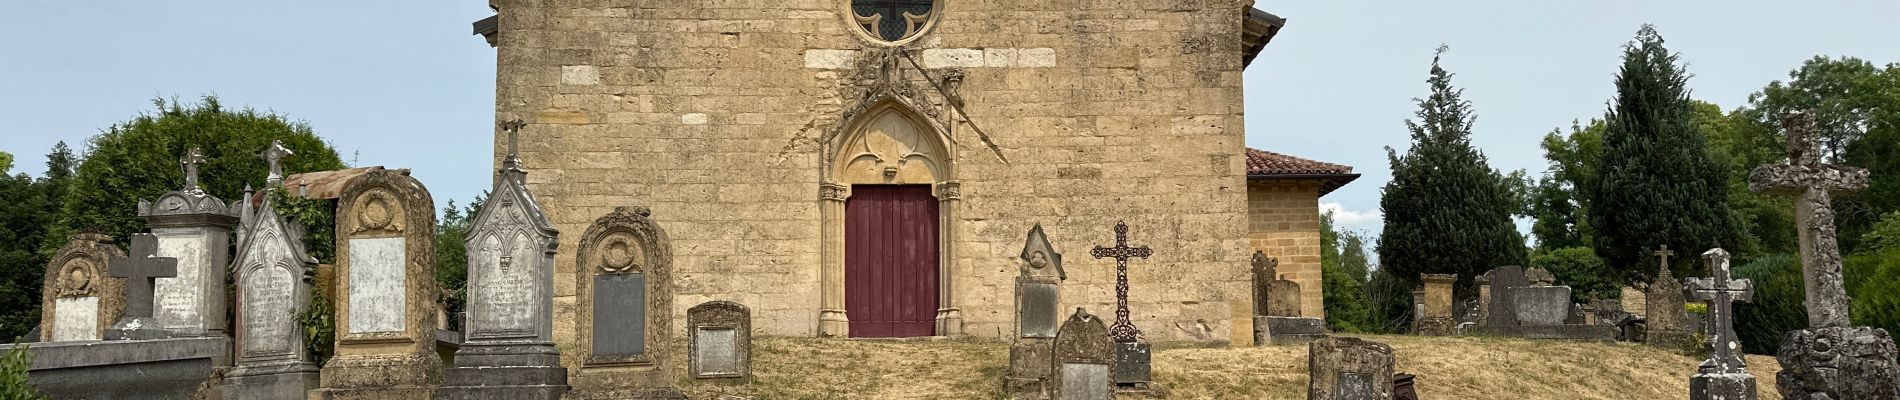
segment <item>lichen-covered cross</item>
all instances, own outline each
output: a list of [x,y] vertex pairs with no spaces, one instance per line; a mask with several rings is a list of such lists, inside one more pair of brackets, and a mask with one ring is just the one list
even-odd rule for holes
[[1109,330],[1109,334],[1118,342],[1133,342],[1138,340],[1141,331],[1131,323],[1127,299],[1129,287],[1127,276],[1127,262],[1129,258],[1139,257],[1145,259],[1153,253],[1149,246],[1128,247],[1127,242],[1127,233],[1129,229],[1125,222],[1119,221],[1114,229],[1116,236],[1116,243],[1114,247],[1097,246],[1091,250],[1091,255],[1098,259],[1106,257],[1116,259],[1117,263],[1117,319]]
[[131,236],[131,256],[109,262],[107,270],[109,277],[125,278],[127,287],[125,294],[125,311],[124,318],[129,319],[152,316],[155,278],[175,277],[177,273],[177,258],[156,256],[157,246],[157,236],[147,233],[138,233]]
[[282,160],[287,156],[295,154],[284,146],[280,140],[273,140],[270,146],[259,155],[266,160],[269,165],[269,171],[267,177],[267,182],[279,182],[284,178],[282,164]]
[[199,147],[192,147],[187,152],[180,160],[185,172],[185,184],[183,188],[186,191],[200,190],[199,183],[198,165],[203,163],[205,159]]
[[1730,253],[1717,247],[1702,254],[1708,261],[1711,278],[1684,278],[1685,290],[1691,299],[1707,302],[1710,315],[1707,319],[1708,329],[1712,336],[1709,341],[1712,351],[1708,360],[1701,364],[1699,373],[1745,373],[1746,363],[1740,356],[1740,346],[1739,339],[1733,328],[1733,311],[1732,302],[1748,302],[1752,300],[1753,289],[1751,281],[1746,279],[1731,279],[1729,267]]
[[502,122],[498,124],[499,128],[508,134],[508,150],[503,161],[504,169],[514,170],[519,169],[518,146],[518,134],[521,129],[525,128],[526,124],[521,120],[517,118]]
[[1836,238],[1837,233],[1831,201],[1835,193],[1852,193],[1865,189],[1869,183],[1867,169],[1821,163],[1819,147],[1814,138],[1818,135],[1812,112],[1798,112],[1786,116],[1783,123],[1788,137],[1789,163],[1764,165],[1753,169],[1749,176],[1750,191],[1774,193],[1796,197],[1795,221],[1798,228],[1804,277],[1807,312],[1811,328],[1844,327],[1849,325],[1848,302],[1842,275],[1842,260]]
[[1669,258],[1675,255],[1673,251],[1669,249],[1667,245],[1661,245],[1658,250],[1652,252],[1651,254],[1659,257],[1660,265],[1664,268],[1668,268],[1669,264]]

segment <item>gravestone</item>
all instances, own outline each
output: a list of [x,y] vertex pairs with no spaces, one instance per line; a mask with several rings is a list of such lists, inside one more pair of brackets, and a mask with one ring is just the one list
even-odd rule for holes
[[1036,224],[1028,233],[1019,258],[1022,262],[1016,282],[1017,324],[1018,333],[1011,343],[1009,368],[1003,379],[1005,392],[1019,399],[1039,399],[1048,397],[1050,379],[1053,373],[1052,364],[1053,341],[1059,328],[1059,283],[1067,278],[1062,265],[1062,255],[1053,248],[1040,224]]
[[336,333],[335,355],[322,367],[322,388],[312,392],[312,399],[393,398],[417,399],[432,398],[435,387],[442,382],[442,361],[435,348],[436,283],[434,275],[434,203],[427,189],[406,170],[388,170],[377,167],[351,178],[345,184],[336,215],[335,315]]
[[1453,288],[1458,276],[1454,274],[1421,274],[1421,281],[1423,286],[1422,305],[1422,311],[1416,322],[1415,332],[1420,335],[1435,336],[1444,336],[1452,334],[1457,322],[1453,319]]
[[684,398],[673,384],[668,346],[671,342],[672,258],[670,243],[663,229],[650,218],[650,211],[644,207],[618,207],[594,221],[581,238],[577,261],[576,333],[580,367],[570,378],[569,398],[585,399],[626,398]]
[[1474,279],[1474,283],[1477,287],[1478,291],[1478,296],[1475,300],[1475,310],[1469,318],[1476,325],[1485,325],[1489,317],[1490,303],[1492,299],[1492,289],[1491,285],[1490,272],[1488,271]]
[[1269,283],[1267,287],[1268,305],[1266,316],[1293,317],[1299,317],[1301,308],[1301,287],[1298,283],[1282,278]]
[[169,338],[171,334],[161,328],[153,316],[155,279],[176,275],[177,258],[155,256],[158,245],[156,236],[146,233],[131,234],[130,256],[112,261],[107,267],[108,276],[125,279],[125,312],[106,333],[106,340],[145,340]]
[[[241,238],[232,265],[236,287],[236,323],[233,331],[236,342],[236,367],[227,372],[218,389],[225,399],[306,399],[308,391],[319,387],[320,374],[305,345],[303,329],[296,318],[308,309],[312,289],[305,277],[317,261],[308,255],[303,244],[304,227],[290,224],[269,201],[265,201],[254,212],[248,203],[240,204]],[[266,187],[266,194],[275,188],[271,185]],[[245,199],[251,198],[250,191],[246,190]]]
[[444,386],[436,392],[437,399],[558,399],[567,389],[567,375],[553,341],[553,322],[554,258],[558,245],[559,231],[553,227],[526,185],[526,174],[516,154],[516,136],[523,125],[518,120],[500,123],[501,130],[508,133],[510,146],[486,201],[474,215],[465,240],[468,274],[466,315],[462,331],[464,340],[455,352],[454,366],[446,371]]
[[1147,246],[1129,246],[1127,242],[1128,224],[1119,221],[1115,228],[1115,247],[1097,246],[1090,251],[1094,258],[1114,258],[1117,263],[1117,299],[1116,320],[1109,329],[1110,336],[1116,341],[1116,357],[1114,379],[1116,386],[1135,390],[1149,390],[1152,385],[1151,345],[1142,339],[1140,331],[1131,321],[1127,298],[1130,287],[1127,277],[1127,261],[1131,258],[1147,258],[1154,252]]
[[1748,302],[1752,300],[1753,288],[1748,279],[1730,279],[1729,254],[1718,247],[1703,254],[1709,264],[1711,278],[1689,278],[1687,284],[1690,296],[1708,304],[1711,314],[1708,325],[1710,354],[1690,379],[1690,400],[1753,400],[1758,398],[1755,378],[1746,371],[1746,363],[1740,352],[1740,341],[1733,328],[1732,301]]
[[1515,312],[1520,326],[1542,326],[1565,325],[1573,309],[1571,301],[1571,289],[1567,286],[1534,286],[1513,288],[1512,299],[1516,306]]
[[236,212],[222,200],[210,195],[199,187],[198,166],[204,159],[201,149],[193,147],[179,160],[184,172],[184,183],[181,189],[166,193],[150,201],[141,200],[137,207],[138,214],[158,239],[158,256],[176,258],[178,262],[176,276],[156,279],[153,317],[161,329],[179,337],[202,336],[228,336],[226,285],[226,270],[231,266],[229,252],[232,230],[238,219]]
[[1664,244],[1657,250],[1651,253],[1658,258],[1660,266],[1656,276],[1646,289],[1644,296],[1645,317],[1644,324],[1645,344],[1672,349],[1687,349],[1697,343],[1686,311],[1683,285],[1671,272],[1669,259],[1676,254]]
[[1385,344],[1352,337],[1329,337],[1312,342],[1309,346],[1309,383],[1307,400],[1390,400],[1394,398],[1394,356],[1391,348]]
[[1065,400],[1101,400],[1112,399],[1116,388],[1112,373],[1118,358],[1116,343],[1112,340],[1103,321],[1079,307],[1063,324],[1054,340],[1053,368],[1055,377],[1052,381],[1056,394],[1055,398]]
[[1788,140],[1789,163],[1758,166],[1749,176],[1750,191],[1796,196],[1795,221],[1799,234],[1809,328],[1788,333],[1776,355],[1783,369],[1777,373],[1777,390],[1787,399],[1891,399],[1900,396],[1900,365],[1895,364],[1896,350],[1892,337],[1884,329],[1849,326],[1849,298],[1845,291],[1831,200],[1835,193],[1854,193],[1868,186],[1868,170],[1822,163],[1813,114],[1809,111],[1794,113],[1783,118]]
[[124,312],[126,297],[126,280],[107,276],[106,266],[125,257],[124,253],[111,243],[111,238],[104,235],[83,233],[73,235],[67,244],[61,248],[47,265],[42,293],[42,308],[39,329],[42,342],[103,340],[107,328],[119,319]]
[[[1267,257],[1263,252],[1255,251],[1252,269],[1256,275],[1255,282],[1256,314],[1253,319],[1254,327],[1254,346],[1280,345],[1305,343],[1324,336],[1328,333],[1323,318],[1301,316],[1301,288],[1298,283],[1276,276],[1278,259]],[[1264,283],[1258,274],[1268,274]]]
[[689,374],[696,379],[746,379],[750,373],[751,327],[751,313],[749,308],[739,303],[721,300],[702,303],[687,310],[688,336]]
[[1277,270],[1278,258],[1269,257],[1260,251],[1255,251],[1251,259],[1252,287],[1252,297],[1255,316],[1275,315],[1270,311],[1270,286],[1278,277]]
[[1491,297],[1485,322],[1485,326],[1515,326],[1519,325],[1516,312],[1517,304],[1514,300],[1513,295],[1516,288],[1530,286],[1522,268],[1517,266],[1505,266],[1495,268],[1487,274],[1490,278]]

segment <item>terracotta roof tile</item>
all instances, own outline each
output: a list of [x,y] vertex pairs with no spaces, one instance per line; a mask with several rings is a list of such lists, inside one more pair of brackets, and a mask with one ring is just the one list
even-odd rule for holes
[[1320,192],[1322,196],[1358,178],[1359,174],[1353,173],[1353,169],[1349,166],[1318,161],[1257,149],[1246,148],[1247,175],[1249,180],[1267,180],[1286,179],[1319,180],[1322,184]]

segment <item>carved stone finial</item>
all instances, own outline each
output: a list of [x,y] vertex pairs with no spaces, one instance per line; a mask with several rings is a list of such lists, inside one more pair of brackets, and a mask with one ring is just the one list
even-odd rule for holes
[[269,165],[269,171],[267,177],[267,182],[279,182],[284,178],[282,166],[282,160],[287,156],[295,154],[292,151],[286,148],[280,140],[273,140],[270,146],[265,149],[260,155],[266,160]]
[[180,164],[183,166],[185,174],[185,183],[182,189],[187,192],[200,190],[199,182],[198,165],[203,163],[205,159],[199,147],[192,147],[187,152],[180,160]]
[[521,129],[525,128],[526,124],[518,118],[499,123],[499,127],[502,131],[507,132],[509,140],[508,151],[503,161],[504,169],[518,171],[520,168],[520,162],[518,156],[518,134]]

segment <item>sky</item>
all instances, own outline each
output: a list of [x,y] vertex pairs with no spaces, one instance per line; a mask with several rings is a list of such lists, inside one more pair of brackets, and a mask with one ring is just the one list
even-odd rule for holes
[[[1546,166],[1537,142],[1550,130],[1603,114],[1623,45],[1643,23],[1653,23],[1687,64],[1693,97],[1731,109],[1746,102],[1748,96],[1815,55],[1855,56],[1880,64],[1900,61],[1900,26],[1888,20],[1900,12],[1900,2],[1886,1],[1416,1],[1259,1],[1255,6],[1288,19],[1286,26],[1245,73],[1248,146],[1352,166],[1364,177],[1322,199],[1322,207],[1336,210],[1341,227],[1378,234],[1380,189],[1389,178],[1385,146],[1404,151],[1409,139],[1403,121],[1417,109],[1412,99],[1427,94],[1425,80],[1434,48],[1450,45],[1444,63],[1477,111],[1473,140],[1499,169],[1541,173]],[[469,26],[492,13],[478,0],[206,1],[10,0],[0,20],[0,113],[0,150],[16,155],[14,172],[43,175],[45,152],[60,140],[83,150],[86,139],[112,124],[152,110],[153,97],[189,99],[215,94],[226,105],[275,111],[308,123],[352,164],[410,167],[440,202],[468,200],[490,187],[495,53]]]

